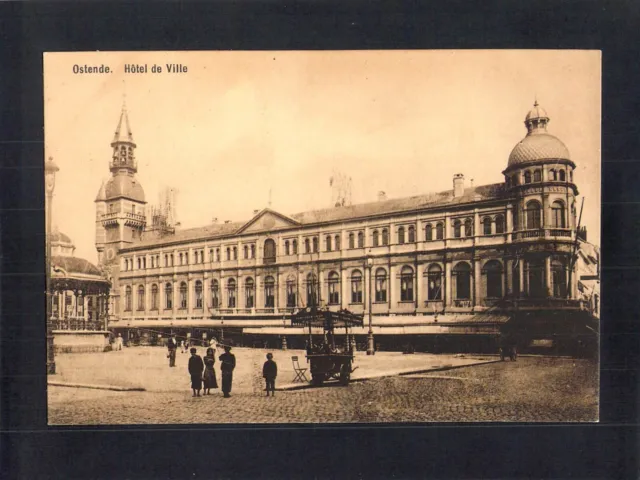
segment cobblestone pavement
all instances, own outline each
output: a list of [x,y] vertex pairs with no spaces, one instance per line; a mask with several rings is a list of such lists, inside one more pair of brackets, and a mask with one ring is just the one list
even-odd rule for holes
[[395,422],[501,422],[509,421],[538,422],[597,421],[598,364],[585,360],[532,357],[520,357],[517,362],[503,362],[461,368],[449,371],[403,377],[393,377],[353,383],[346,387],[329,386],[298,391],[278,392],[275,397],[264,397],[262,380],[256,375],[252,382],[252,388],[233,394],[231,398],[223,398],[218,389],[214,395],[193,398],[190,391],[120,392],[59,387],[49,387],[49,424],[183,424],[196,423],[215,424],[238,423],[326,423]]

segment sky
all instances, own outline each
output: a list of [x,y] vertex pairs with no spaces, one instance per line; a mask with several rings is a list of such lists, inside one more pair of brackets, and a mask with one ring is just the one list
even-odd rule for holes
[[[237,221],[250,220],[254,211],[268,206],[287,215],[331,206],[332,194],[329,179],[335,171],[352,178],[352,203],[375,201],[379,190],[394,198],[450,190],[454,173],[464,173],[467,186],[502,182],[510,151],[526,134],[524,119],[536,98],[550,118],[547,132],[564,141],[577,167],[573,177],[584,200],[583,225],[587,225],[589,240],[600,245],[601,52],[597,51],[440,50],[385,51],[201,52],[88,52],[44,53],[45,157],[52,156],[59,167],[53,202],[53,224],[76,243],[76,255],[96,263],[95,236],[95,198],[102,182],[110,177],[111,142],[125,101],[136,148],[139,179],[148,203],[155,204],[163,187],[177,189],[177,216],[183,228],[203,226],[215,219]],[[74,74],[74,66],[109,66],[110,73]],[[147,64],[148,73],[125,73],[125,64]],[[182,64],[187,72],[169,74],[166,64]],[[152,65],[162,66],[162,73],[151,73]]]

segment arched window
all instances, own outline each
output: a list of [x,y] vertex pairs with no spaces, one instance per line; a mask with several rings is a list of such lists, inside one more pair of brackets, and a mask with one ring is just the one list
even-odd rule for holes
[[454,220],[453,225],[453,234],[454,238],[461,238],[461,232],[462,222],[459,220]]
[[375,247],[379,246],[379,235],[378,230],[374,230],[372,234],[372,246]]
[[432,226],[431,224],[427,224],[425,228],[425,240],[428,241],[432,241],[433,239],[433,235]]
[[460,300],[470,300],[471,296],[471,268],[469,264],[465,262],[459,262],[454,268],[452,273],[455,278],[454,282],[455,288],[455,299]]
[[525,185],[531,183],[531,173],[530,171],[526,171],[524,174]]
[[174,267],[174,255],[172,254],[170,254],[170,266]]
[[195,306],[198,310],[203,308],[203,286],[202,281],[198,280],[195,283],[194,291],[195,295]]
[[312,239],[313,253],[317,253],[318,252],[319,244],[318,237],[313,237]]
[[358,232],[358,248],[363,248],[364,246],[364,233],[362,232]]
[[227,286],[228,308],[236,308],[236,283],[235,279],[231,278],[227,281]]
[[363,303],[362,274],[359,270],[353,270],[351,277],[351,303],[356,304]]
[[290,255],[290,244],[289,240],[286,240],[285,243],[285,255]]
[[534,179],[533,177],[534,182],[541,182],[542,180],[542,174],[540,169],[534,171]]
[[164,266],[167,267],[169,266],[168,256],[166,253],[164,256]]
[[482,270],[482,274],[486,276],[486,287],[485,298],[495,299],[503,297],[503,285],[502,266],[500,262],[496,260],[491,260],[485,264]]
[[573,182],[573,171],[571,170],[569,170],[569,178],[570,182]]
[[550,176],[549,177],[550,180],[555,181],[557,180],[557,171],[554,169],[550,169],[549,172]]
[[349,236],[349,248],[351,249],[355,248],[354,238],[355,240],[355,238],[353,233],[350,233]]
[[248,247],[246,244],[243,248],[244,259],[248,259],[249,258],[248,251]]
[[325,243],[326,251],[329,252],[332,250],[332,237],[329,235],[327,235],[325,239]]
[[432,264],[428,267],[427,274],[427,299],[431,301],[441,301],[443,296],[442,291],[442,268],[437,264]]
[[387,277],[386,270],[382,268],[378,268],[375,273],[375,302],[387,302]]
[[565,171],[564,170],[560,170],[559,173],[559,180],[563,182],[566,180],[565,173]]
[[211,308],[215,309],[219,308],[219,285],[218,281],[214,279],[215,280],[212,280],[210,285],[211,303]]
[[154,257],[151,257],[151,268],[155,268],[155,261]]
[[334,242],[335,250],[337,251],[341,250],[340,236],[339,235],[335,235]]
[[264,243],[264,263],[276,263],[276,247],[274,239],[266,239]]
[[253,243],[250,247],[250,258],[255,259],[255,248],[256,248],[254,244]]
[[335,305],[340,303],[339,293],[340,289],[340,275],[336,272],[330,272],[328,278],[329,304]]
[[566,298],[567,294],[567,276],[565,264],[559,260],[552,260],[551,264],[551,268],[553,289],[553,296],[557,298]]
[[495,220],[496,226],[496,233],[501,234],[502,232],[503,234],[505,229],[504,218],[502,215],[497,215]]
[[436,240],[443,240],[444,232],[444,228],[443,223],[438,223],[436,226]]
[[141,258],[138,258],[137,261],[138,265],[138,269],[141,269],[142,268],[141,263]]
[[305,238],[304,242],[305,246],[305,253],[310,253],[310,242],[309,238]]
[[297,241],[295,238],[292,243],[293,250],[293,254],[296,255],[298,254],[298,246]]
[[220,248],[216,248],[215,253],[216,257],[216,261],[220,261]]
[[254,308],[254,299],[255,295],[254,280],[250,277],[245,280],[245,308]]
[[527,221],[526,229],[537,229],[541,228],[541,210],[539,202],[535,201],[531,201],[526,204],[526,223]]
[[286,281],[286,288],[287,308],[293,308],[297,306],[297,294],[296,296],[297,290],[297,285],[296,278],[291,274]]
[[404,227],[399,227],[398,230],[398,244],[404,244],[405,242],[405,231]]
[[168,310],[172,309],[173,291],[173,287],[171,283],[166,283],[165,286],[165,309]]
[[409,226],[408,229],[408,243],[415,243],[416,239],[415,238],[415,227],[413,226]]
[[492,221],[490,217],[485,217],[482,222],[483,224],[483,234],[486,235],[491,235],[492,231]]
[[159,289],[157,284],[153,284],[152,286],[151,293],[151,309],[154,310],[158,310],[159,303],[158,300],[158,293]]
[[566,228],[565,215],[565,209],[563,201],[554,201],[551,207],[552,211],[552,225],[557,228]]
[[275,279],[271,276],[266,276],[264,283],[264,288],[265,308],[275,308]]
[[131,311],[132,309],[132,288],[128,285],[125,290],[125,311]]
[[233,260],[237,260],[238,256],[238,251],[236,246],[234,246],[233,249]]
[[183,253],[180,253],[179,256],[179,265],[183,265],[184,263],[184,258]]
[[471,219],[466,219],[464,224],[465,230],[465,237],[469,237],[473,236],[473,224]]
[[145,289],[143,285],[139,285],[138,287],[137,304],[137,310],[141,311],[145,309]]
[[317,278],[314,273],[309,273],[307,276],[307,306],[317,306],[318,299],[317,292],[318,285]]
[[181,309],[186,309],[188,305],[187,293],[187,286],[186,282],[181,282],[179,289],[180,300],[180,304],[179,304]]
[[226,259],[227,261],[231,260],[231,251],[230,247],[227,247],[226,252]]
[[401,301],[413,301],[414,297],[413,274],[413,269],[408,266],[404,266],[401,271],[400,285],[401,295]]
[[382,244],[383,246],[387,246],[389,243],[389,236],[388,231],[386,228],[382,230]]
[[210,249],[209,252],[209,256],[210,260],[208,261],[213,262],[214,262],[214,249]]

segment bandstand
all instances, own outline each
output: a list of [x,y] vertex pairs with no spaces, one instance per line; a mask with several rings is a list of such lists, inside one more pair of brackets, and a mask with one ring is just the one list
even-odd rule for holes
[[71,353],[100,352],[110,349],[108,325],[109,308],[108,304],[110,284],[97,267],[88,261],[77,257],[60,255],[52,257],[51,266],[51,321],[54,337],[54,352],[59,353]]

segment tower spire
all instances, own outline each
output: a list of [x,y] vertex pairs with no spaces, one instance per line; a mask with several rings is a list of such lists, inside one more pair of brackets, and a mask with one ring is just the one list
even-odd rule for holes
[[112,161],[110,166],[111,172],[115,172],[122,169],[126,169],[131,173],[137,172],[137,165],[135,159],[134,151],[136,147],[133,137],[129,122],[128,113],[126,105],[126,94],[123,94],[123,100],[121,112],[119,119],[111,145],[113,149]]

